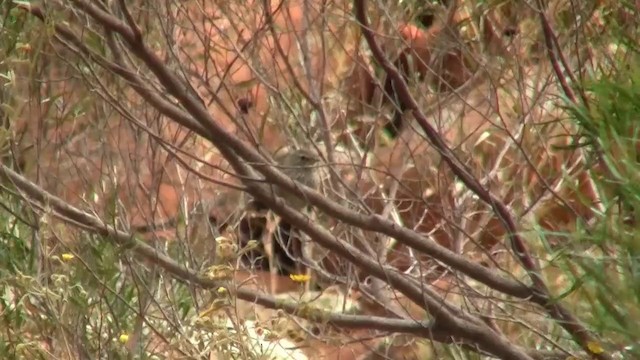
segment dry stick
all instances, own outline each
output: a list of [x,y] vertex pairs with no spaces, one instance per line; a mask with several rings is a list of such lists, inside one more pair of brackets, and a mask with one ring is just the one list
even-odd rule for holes
[[[545,5],[542,1],[538,0],[538,5],[539,9],[536,9],[539,15],[546,47],[548,55],[558,79],[561,83],[566,96],[574,103],[577,103],[576,97],[571,88],[566,82],[565,78],[562,73],[558,64],[558,60],[562,64],[567,76],[573,84],[578,84],[578,82],[571,70],[572,70],[561,49],[559,41],[557,37],[554,33],[550,23],[543,10]],[[582,101],[585,106],[588,106],[588,98],[582,89],[578,89]],[[553,50],[555,46],[557,53],[557,57]]]
[[[558,61],[561,62],[567,75],[573,84],[579,84],[572,72],[562,51],[560,43],[554,32],[552,27],[543,10],[545,6],[542,1],[537,1],[539,9],[533,9],[538,12],[543,31],[544,38],[548,57],[551,63],[558,81],[562,83],[563,90],[568,99],[574,104],[579,105],[571,87],[566,82],[565,78],[561,71]],[[597,162],[609,176],[613,173],[603,158],[603,149],[596,143],[594,145],[597,156]],[[578,87],[578,91],[584,107],[588,110],[590,109],[589,101],[582,87]],[[598,10],[601,5],[596,3],[588,18],[592,18],[594,12]],[[595,193],[595,185],[592,180],[590,183],[591,190]],[[554,51],[554,46],[557,52],[557,57]],[[579,71],[583,71],[582,67],[580,67]]]
[[[119,33],[128,45],[130,50],[147,65],[170,94],[176,97],[189,112],[205,129],[205,136],[218,148],[240,175],[247,176],[247,185],[251,193],[259,199],[272,202],[274,211],[310,235],[323,246],[334,251],[351,262],[393,286],[414,302],[426,308],[449,333],[467,339],[488,351],[504,358],[523,359],[531,359],[528,355],[508,342],[505,338],[498,336],[479,320],[462,314],[453,314],[439,305],[443,300],[430,288],[418,288],[401,274],[388,266],[384,267],[363,254],[351,245],[341,243],[325,229],[309,222],[306,217],[283,203],[281,199],[274,200],[272,194],[257,181],[254,169],[247,166],[244,161],[250,162],[272,182],[293,193],[305,195],[326,212],[338,215],[355,225],[386,231],[388,235],[395,236],[442,256],[453,257],[451,252],[424,239],[410,229],[401,229],[379,216],[371,216],[365,217],[325,199],[318,193],[306,187],[302,187],[280,172],[265,163],[261,155],[230,134],[212,119],[202,104],[189,93],[185,91],[179,79],[164,67],[161,60],[142,42],[137,40],[129,29],[118,19],[83,1],[74,0],[77,6],[108,29]],[[504,279],[480,266],[478,272],[486,279],[501,287],[507,286],[520,295],[532,293],[527,287],[516,282]],[[454,253],[453,260],[460,263],[459,266],[466,268],[479,268],[462,257],[456,258]]]
[[[516,225],[507,206],[488,191],[474,178],[464,164],[460,163],[458,159],[435,129],[429,123],[411,94],[405,81],[393,64],[389,61],[376,41],[372,30],[368,24],[366,14],[366,0],[354,0],[354,10],[366,40],[376,61],[380,64],[397,85],[396,90],[400,99],[412,113],[433,146],[437,149],[444,160],[458,178],[483,201],[489,205],[500,219],[508,234],[515,254],[529,274],[534,286],[535,291],[530,300],[544,307],[553,318],[560,323],[563,328],[572,335],[584,350],[591,353],[587,344],[598,342],[580,322],[564,307],[553,300],[536,263],[528,251],[523,240],[518,234]],[[612,359],[607,353],[593,354],[597,359]]]
[[[300,47],[302,56],[302,64],[307,80],[309,92],[305,91],[300,82],[299,82],[286,54],[280,44],[273,15],[269,0],[263,0],[262,4],[265,18],[265,24],[268,28],[272,36],[274,47],[283,62],[295,85],[303,96],[317,111],[322,125],[322,136],[327,158],[329,164],[335,164],[334,148],[330,133],[330,129],[325,109],[320,100],[321,91],[317,88],[310,69],[310,64],[308,44],[309,21],[308,0],[304,1],[303,19],[305,30],[301,39],[297,32],[293,32]],[[344,196],[344,192],[337,185],[341,183],[344,184],[333,167],[329,167],[330,181],[333,188],[338,189],[340,195]],[[308,248],[304,243],[300,238],[302,250]],[[311,268],[307,266],[305,274],[310,275]],[[305,290],[309,290],[310,282],[305,283]],[[277,269],[271,266],[272,276]]]
[[[572,89],[566,80],[556,56],[554,52],[553,37],[553,33],[550,24],[542,10],[543,6],[542,1],[537,1],[541,9],[538,9],[541,25],[543,32],[547,53],[554,71],[564,93],[572,103],[576,103],[576,98]],[[566,72],[570,71],[567,64],[564,64]],[[557,50],[560,51],[559,47]]]

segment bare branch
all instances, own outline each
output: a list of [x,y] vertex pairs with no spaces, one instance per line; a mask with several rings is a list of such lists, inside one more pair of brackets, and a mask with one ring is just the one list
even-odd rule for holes
[[[490,206],[502,222],[511,241],[511,245],[515,254],[528,272],[534,285],[535,291],[530,300],[545,308],[553,318],[557,320],[580,344],[588,352],[588,344],[596,341],[585,327],[565,307],[551,299],[551,295],[540,273],[540,269],[531,256],[518,232],[517,226],[507,206],[488,191],[478,182],[464,164],[460,162],[442,138],[425,117],[409,90],[406,82],[395,67],[386,57],[382,50],[376,42],[373,31],[369,27],[366,14],[366,0],[355,0],[354,5],[356,16],[361,25],[362,31],[375,59],[384,69],[388,76],[392,78],[396,85],[396,90],[401,102],[410,110],[432,144],[438,151],[455,175],[482,200]],[[610,359],[609,355],[605,353],[595,355],[601,359]]]

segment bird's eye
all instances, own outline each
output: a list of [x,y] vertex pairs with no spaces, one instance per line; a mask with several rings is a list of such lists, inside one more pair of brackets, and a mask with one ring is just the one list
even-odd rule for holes
[[518,34],[518,28],[510,26],[510,27],[505,28],[503,32],[503,35],[507,37],[512,37]]

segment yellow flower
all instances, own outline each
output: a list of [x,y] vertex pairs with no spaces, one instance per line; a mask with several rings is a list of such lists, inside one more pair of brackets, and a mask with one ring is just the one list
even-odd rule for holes
[[125,333],[124,333],[120,335],[118,339],[120,343],[125,344],[127,343],[129,339],[129,335]]
[[217,288],[217,293],[220,294],[225,294],[227,291],[228,290],[224,287],[221,286]]
[[290,279],[294,281],[295,282],[301,282],[299,283],[308,282],[310,279],[310,275],[304,274],[290,274]]
[[75,257],[75,255],[69,253],[65,253],[61,255],[62,260],[65,261],[69,261],[74,259]]
[[604,350],[600,343],[599,343],[595,341],[591,341],[587,343],[587,345],[588,349],[594,354],[601,354],[605,351]]

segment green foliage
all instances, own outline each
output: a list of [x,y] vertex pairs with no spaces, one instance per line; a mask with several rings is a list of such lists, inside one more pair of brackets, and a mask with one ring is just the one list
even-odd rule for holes
[[602,175],[594,178],[599,193],[603,210],[599,215],[596,222],[573,234],[574,241],[587,251],[579,255],[561,257],[566,263],[564,268],[576,281],[582,292],[581,300],[583,309],[580,314],[608,344],[602,344],[605,351],[622,351],[626,358],[640,358],[640,336],[636,325],[640,320],[640,233],[637,224],[637,210],[640,206],[640,164],[638,154],[640,124],[637,117],[640,112],[640,73],[637,68],[640,58],[637,54],[632,54],[632,62],[627,66],[621,66],[618,73],[590,81],[585,87],[589,100],[588,105],[572,106],[570,110],[575,121],[579,124],[595,165],[604,168]]
[[[37,219],[41,230],[35,231],[19,220],[27,218],[16,200],[2,196],[0,200],[6,209],[0,213],[0,329],[0,358],[49,358],[47,352],[50,346],[60,351],[65,343],[91,358],[98,358],[107,354],[112,358],[125,358],[133,352],[140,360],[162,355],[156,347],[150,346],[152,338],[170,337],[180,323],[189,321],[194,314],[194,303],[190,289],[174,280],[166,282],[152,266],[139,263],[106,239],[98,236],[69,233],[65,227],[53,226],[43,218]],[[140,334],[137,347],[127,350],[121,339],[122,334],[134,334],[143,317],[147,328],[152,330]],[[172,309],[175,302],[176,311],[164,319],[159,309]],[[157,292],[159,283],[164,283],[162,295]],[[74,239],[80,243],[66,244],[64,240]],[[162,304],[151,301],[152,297],[159,300]]]

